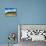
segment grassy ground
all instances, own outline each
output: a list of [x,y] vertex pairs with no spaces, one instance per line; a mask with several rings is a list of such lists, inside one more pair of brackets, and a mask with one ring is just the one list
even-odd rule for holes
[[4,14],[7,16],[16,16],[16,12],[8,12]]

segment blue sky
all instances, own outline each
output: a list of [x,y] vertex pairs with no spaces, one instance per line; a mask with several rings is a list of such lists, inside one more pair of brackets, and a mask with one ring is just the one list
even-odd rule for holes
[[5,13],[10,12],[16,12],[16,8],[5,8]]

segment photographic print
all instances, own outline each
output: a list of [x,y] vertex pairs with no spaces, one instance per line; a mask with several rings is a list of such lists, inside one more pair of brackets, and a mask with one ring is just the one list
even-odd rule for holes
[[16,8],[5,8],[5,16],[16,16]]
[[46,41],[46,25],[25,25],[27,24],[23,25],[20,26],[19,24],[20,29],[21,27],[20,34],[20,40],[25,40],[38,41]]

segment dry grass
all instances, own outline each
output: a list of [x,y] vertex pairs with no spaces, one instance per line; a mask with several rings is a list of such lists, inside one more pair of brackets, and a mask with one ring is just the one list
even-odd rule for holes
[[16,12],[8,12],[4,14],[7,16],[16,16]]

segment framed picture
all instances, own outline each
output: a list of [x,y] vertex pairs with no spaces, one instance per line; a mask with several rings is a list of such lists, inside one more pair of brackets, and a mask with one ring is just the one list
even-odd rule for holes
[[46,25],[44,24],[39,25],[41,24],[34,24],[36,25],[32,24],[19,24],[18,27],[18,32],[19,36],[18,34],[19,42],[22,40],[26,40],[37,41],[46,41]]
[[5,8],[5,16],[16,16],[16,8]]

